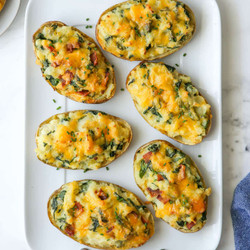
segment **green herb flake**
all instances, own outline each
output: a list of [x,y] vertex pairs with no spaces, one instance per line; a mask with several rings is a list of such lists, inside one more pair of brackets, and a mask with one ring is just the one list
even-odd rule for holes
[[122,91],[124,91],[124,88],[119,89]]
[[56,101],[57,100],[53,99],[53,102],[56,103]]
[[187,53],[185,53],[184,52],[183,57],[186,57],[187,55]]
[[58,106],[56,110],[60,110],[61,108],[61,106]]
[[109,167],[106,167],[106,170],[109,171]]
[[203,157],[201,156],[203,155],[198,155],[199,158]]

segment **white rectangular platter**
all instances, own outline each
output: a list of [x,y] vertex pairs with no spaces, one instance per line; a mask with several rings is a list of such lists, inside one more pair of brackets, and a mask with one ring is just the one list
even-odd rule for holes
[[[102,12],[109,7],[121,1],[117,0],[95,0],[89,1],[85,0],[31,0],[27,8],[25,28],[26,45],[26,105],[25,182],[25,219],[27,240],[31,248],[35,250],[80,250],[83,246],[62,234],[61,232],[51,225],[47,217],[47,201],[51,193],[66,182],[83,179],[100,179],[118,184],[133,192],[145,201],[145,197],[135,183],[133,176],[133,157],[136,149],[147,142],[156,139],[164,139],[169,141],[191,156],[197,163],[205,179],[207,186],[211,186],[213,191],[208,204],[208,222],[202,230],[193,234],[185,234],[177,231],[159,219],[155,218],[155,234],[146,244],[138,249],[145,250],[158,250],[162,249],[175,250],[181,249],[204,250],[215,250],[220,240],[222,220],[222,168],[221,137],[222,133],[221,112],[221,28],[219,11],[215,0],[184,0],[194,11],[197,22],[197,31],[192,41],[182,49],[174,54],[161,60],[170,65],[179,64],[178,71],[191,76],[194,83],[212,106],[213,120],[212,128],[209,134],[202,143],[196,146],[184,146],[168,138],[147,124],[137,111],[128,92],[119,90],[125,87],[125,80],[130,70],[138,64],[138,62],[130,62],[119,59],[105,52],[104,54],[115,67],[117,82],[117,90],[114,98],[104,104],[90,105],[74,102],[54,92],[42,77],[40,69],[35,63],[35,58],[32,47],[32,34],[39,28],[41,24],[47,21],[57,20],[76,27],[93,38],[95,33],[95,25]],[[82,171],[58,170],[44,164],[37,159],[34,151],[35,147],[35,133],[40,123],[54,114],[79,109],[93,109],[100,110],[125,119],[131,124],[134,136],[131,145],[125,154],[111,164],[108,172],[105,168],[86,173]],[[86,25],[92,25],[93,29],[86,29]],[[57,110],[58,105],[63,108]],[[56,99],[56,104],[51,100]],[[86,18],[91,18],[87,22]],[[185,52],[187,56],[183,56]]]

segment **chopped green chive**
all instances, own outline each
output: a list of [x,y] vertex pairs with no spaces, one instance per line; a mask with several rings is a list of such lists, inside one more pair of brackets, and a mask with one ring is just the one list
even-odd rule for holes
[[198,155],[199,158],[203,157],[201,156],[203,155]]
[[106,170],[109,171],[109,167],[106,167]]
[[121,88],[121,91],[124,91],[124,88]]
[[179,64],[174,64],[178,67],[179,67]]
[[61,106],[59,106],[58,105],[57,110],[60,110],[61,108]]
[[56,103],[56,101],[57,100],[53,99],[53,102]]
[[86,21],[89,21],[90,19],[91,18],[86,18]]
[[187,53],[185,53],[184,52],[183,57],[186,57]]

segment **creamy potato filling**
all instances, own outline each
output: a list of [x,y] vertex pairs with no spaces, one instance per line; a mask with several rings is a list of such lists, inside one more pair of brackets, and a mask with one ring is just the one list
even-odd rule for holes
[[194,21],[191,21],[191,14],[185,5],[179,1],[171,0],[131,0],[113,8],[101,16],[100,22],[97,26],[97,37],[99,42],[104,49],[119,57],[131,60],[142,59],[149,59],[178,49],[188,40],[192,37],[195,28]]
[[153,204],[156,217],[160,218],[169,223],[172,227],[186,231],[197,231],[205,224],[207,217],[206,219],[207,196],[209,196],[211,192],[211,188],[206,188],[204,183],[193,161],[184,153],[170,144],[164,141],[154,141],[141,148],[136,154],[134,164],[134,173],[136,182],[145,194],[147,199]]
[[38,158],[46,163],[61,168],[59,167],[74,169],[82,169],[85,171],[97,169],[106,165],[112,161],[124,151],[125,151],[129,144],[132,136],[130,127],[126,121],[118,119],[114,117],[98,111],[74,111],[72,112],[59,114],[52,117],[40,126],[36,137],[37,145],[36,151]]
[[108,63],[95,43],[86,36],[83,35],[72,27],[59,25],[55,23],[46,25],[36,34],[34,44],[35,53],[37,57],[37,64],[40,65],[42,72],[46,80],[50,82],[54,89],[60,93],[76,101],[81,102],[92,103],[105,100],[111,97],[115,91],[114,74],[112,66]]
[[136,107],[140,113],[150,125],[171,137],[186,144],[194,145],[201,142],[204,136],[206,136],[211,122],[211,108],[210,106],[193,85],[190,77],[178,73],[174,68],[163,63],[154,63],[146,62],[139,65],[132,71],[128,78],[127,88],[131,95],[135,103]]
[[113,184],[91,180],[84,180],[86,181],[73,182],[63,185],[61,189],[49,200],[49,215],[52,222],[57,228],[59,228],[67,235],[74,238],[78,242],[99,248],[108,249],[128,249],[142,245],[154,234],[154,224],[152,215],[148,209],[140,202],[134,194],[124,189]]

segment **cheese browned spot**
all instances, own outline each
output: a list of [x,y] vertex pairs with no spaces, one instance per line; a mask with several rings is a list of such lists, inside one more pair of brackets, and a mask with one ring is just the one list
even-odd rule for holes
[[108,100],[114,95],[115,89],[115,82],[114,71],[111,65],[106,59],[99,48],[92,39],[75,28],[63,24],[58,22],[48,22],[41,27],[34,35],[34,48],[37,59],[37,63],[41,68],[44,77],[57,92],[78,102],[91,103],[100,103]]
[[131,128],[127,122],[119,118],[97,111],[82,110],[84,111],[73,111],[66,113],[58,114],[48,119],[39,126],[36,137],[37,147],[36,152],[39,159],[48,164],[57,167],[73,169],[94,170],[109,164],[126,150],[130,143],[132,136]]
[[[195,232],[201,229],[206,222],[207,206],[207,198],[211,192],[211,188],[206,188],[204,181],[195,164],[190,157],[166,141],[159,141],[153,141],[143,146],[136,152],[134,160],[134,175],[136,183],[141,189],[145,195],[148,201],[152,203],[154,208],[156,217],[161,218],[175,228],[183,232]],[[149,154],[150,151],[150,155],[146,161],[144,156]]]
[[138,247],[146,242],[154,234],[154,223],[152,214],[139,200],[134,194],[114,184],[99,181],[89,180],[82,180],[84,181],[73,182],[63,185],[60,189],[53,193],[48,202],[48,215],[53,225],[55,226],[68,236],[79,242],[93,247],[105,249],[129,249]]
[[146,62],[140,64],[131,71],[127,80],[127,88],[130,93],[135,105],[139,112],[148,123],[155,128],[170,137],[184,144],[193,145],[201,142],[202,140],[207,134],[211,125],[211,108],[204,98],[194,86],[190,77],[178,73],[174,68],[163,63],[154,63]]
[[176,51],[188,42],[193,36],[195,29],[195,21],[192,11],[184,4],[178,1],[172,0],[130,0],[123,3],[113,6],[102,14],[97,25],[97,38],[102,48],[118,57],[130,60],[150,60],[170,54]]

